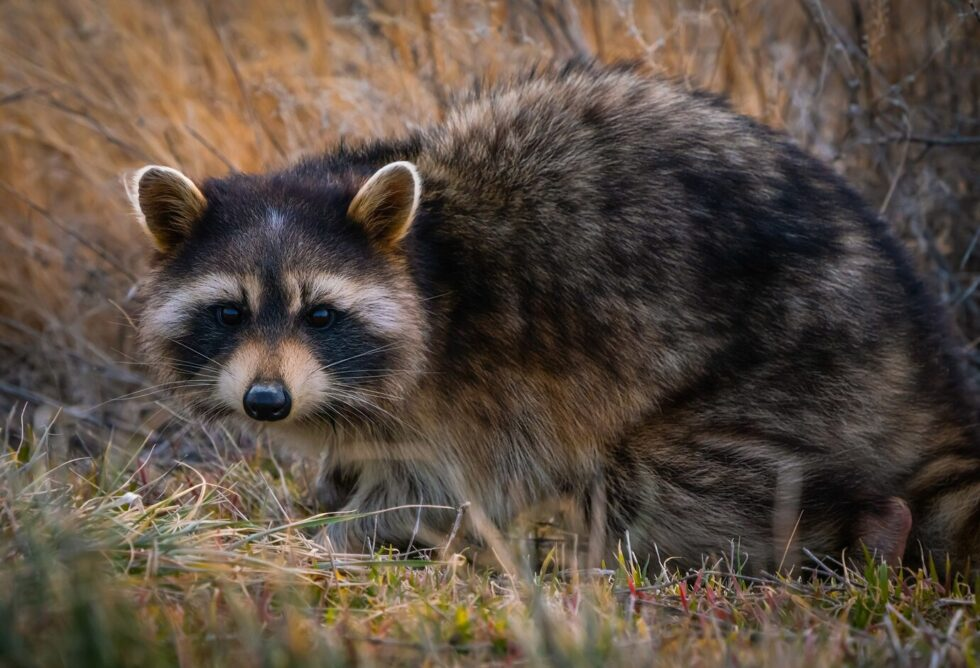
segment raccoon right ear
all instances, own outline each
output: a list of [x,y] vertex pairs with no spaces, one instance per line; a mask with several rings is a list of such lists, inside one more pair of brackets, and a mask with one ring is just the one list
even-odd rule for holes
[[149,233],[158,249],[165,253],[170,252],[187,238],[193,225],[202,215],[207,203],[205,198],[193,181],[179,171],[169,167],[154,165],[148,165],[136,171],[124,181],[129,198],[140,221]]
[[391,248],[406,236],[414,219],[421,197],[421,178],[415,165],[406,161],[398,161],[387,164],[372,175],[356,194],[347,211],[348,217],[362,226],[375,243]]

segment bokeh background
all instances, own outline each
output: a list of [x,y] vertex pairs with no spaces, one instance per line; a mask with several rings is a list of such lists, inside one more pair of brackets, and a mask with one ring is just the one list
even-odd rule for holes
[[607,61],[635,58],[654,71],[729,96],[735,108],[789,132],[798,143],[846,176],[899,232],[922,270],[952,310],[966,352],[977,366],[980,331],[980,248],[980,11],[968,0],[663,0],[651,2],[580,0],[499,0],[492,2],[277,1],[7,0],[0,4],[0,404],[9,437],[32,426],[39,431],[57,415],[68,448],[96,449],[109,429],[117,440],[148,440],[165,429],[190,428],[164,395],[139,391],[151,384],[135,353],[132,323],[148,244],[127,209],[119,176],[147,162],[175,165],[194,177],[271,168],[340,140],[395,135],[440,119],[458,91],[521,71],[536,63],[585,56]]

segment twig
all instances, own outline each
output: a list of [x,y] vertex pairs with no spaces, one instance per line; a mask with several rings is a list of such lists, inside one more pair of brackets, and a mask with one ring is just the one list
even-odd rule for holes
[[185,128],[191,136],[220,161],[233,173],[238,173],[240,170],[236,167],[221,153],[216,148],[216,147],[189,125],[185,124]]
[[963,146],[980,144],[980,136],[947,135],[945,136],[889,134],[891,135],[864,140],[860,140],[860,143],[873,144],[902,143],[906,142],[924,144],[932,146]]
[[[911,143],[906,139],[902,144],[901,155],[897,169],[894,176],[891,180],[888,190],[879,209],[879,215],[884,215],[887,210],[899,182],[904,172]],[[903,118],[909,131],[911,130],[910,123],[907,112]],[[910,132],[905,134],[906,138]]]
[[[27,402],[39,405],[47,405],[60,410],[65,414],[73,418],[100,428],[108,426],[103,422],[86,414],[84,410],[68,406],[54,399],[28,389],[18,387],[0,380],[0,393],[20,399]],[[146,435],[151,432],[129,425],[114,424],[109,426],[122,429],[130,433]]]
[[445,544],[443,554],[443,558],[446,558],[459,529],[466,508],[470,505],[469,502],[465,502],[457,508],[457,514]]
[[102,122],[82,110],[76,109],[49,95],[45,95],[47,104],[53,108],[83,121],[93,131],[102,136],[105,140],[144,161],[152,163],[153,157],[141,148],[122,139],[113,134]]
[[26,87],[21,89],[0,98],[0,106],[15,102],[25,98],[32,94],[39,93],[38,89],[31,87]]
[[254,105],[243,76],[233,55],[226,42],[224,33],[219,26],[211,4],[205,4],[206,10],[210,26],[216,37],[227,64],[232,74],[247,111],[253,122],[262,130],[281,158],[286,158],[286,153],[273,134],[260,117]]
[[100,258],[131,281],[136,283],[137,277],[113,259],[109,253],[97,245],[80,235],[56,218],[46,209],[16,190],[5,181],[0,179],[0,186],[44,218],[81,244],[93,252]]

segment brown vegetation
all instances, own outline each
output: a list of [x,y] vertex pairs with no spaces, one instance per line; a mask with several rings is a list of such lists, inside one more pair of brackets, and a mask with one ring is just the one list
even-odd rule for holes
[[[956,313],[957,322],[974,352],[980,332],[980,258],[975,250],[980,199],[977,157],[980,151],[980,13],[967,1],[924,0],[633,2],[560,1],[450,2],[216,3],[182,2],[6,2],[0,12],[0,233],[3,245],[0,277],[0,406],[26,401],[83,409],[141,386],[143,373],[131,363],[132,335],[126,319],[148,245],[126,210],[119,174],[147,162],[171,164],[194,176],[267,168],[346,138],[388,135],[439,118],[455,91],[520,70],[542,60],[594,54],[603,60],[640,59],[656,71],[729,95],[737,108],[787,130],[804,146],[845,174],[896,227]],[[89,423],[132,423],[134,406],[123,402],[84,416]]]

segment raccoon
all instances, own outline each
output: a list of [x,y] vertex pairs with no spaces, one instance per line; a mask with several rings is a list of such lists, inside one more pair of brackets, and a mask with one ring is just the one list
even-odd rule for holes
[[[369,537],[395,546],[434,545],[452,529],[460,504],[471,503],[470,541],[508,526],[536,505],[563,498],[579,509],[601,554],[628,533],[632,551],[689,566],[734,547],[754,570],[786,568],[805,548],[819,555],[869,549],[891,562],[920,563],[931,557],[964,571],[980,556],[980,454],[976,403],[947,321],[887,226],[838,176],[779,133],[731,110],[722,100],[631,68],[580,64],[543,70],[473,93],[438,123],[395,140],[341,146],[269,174],[231,174],[198,184],[172,167],[145,166],[127,180],[129,196],[155,247],[139,334],[147,357],[199,417],[264,423],[283,445],[306,443],[325,457],[324,502],[330,511],[388,511],[336,525],[329,537],[336,549],[354,549]],[[422,513],[410,504],[446,506]]]

